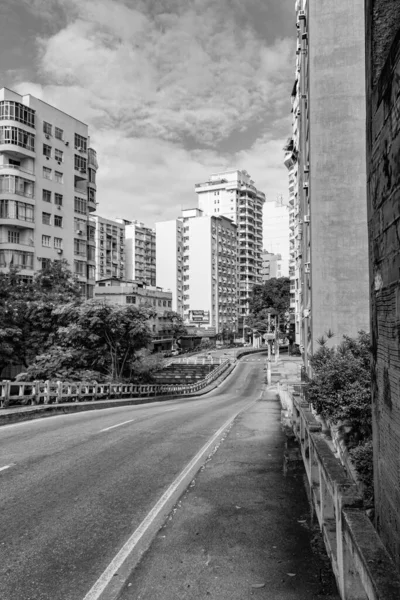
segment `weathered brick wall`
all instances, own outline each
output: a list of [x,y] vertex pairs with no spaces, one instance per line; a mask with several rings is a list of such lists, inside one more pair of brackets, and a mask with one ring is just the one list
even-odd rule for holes
[[376,508],[376,526],[386,545],[400,568],[400,11],[399,0],[367,0],[367,127],[368,211],[370,258],[372,342],[374,453]]

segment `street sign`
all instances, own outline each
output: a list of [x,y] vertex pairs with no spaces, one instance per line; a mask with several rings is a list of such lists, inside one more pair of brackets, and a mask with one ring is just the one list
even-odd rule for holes
[[263,339],[266,341],[273,340],[275,340],[275,334],[273,333],[267,333],[263,335]]

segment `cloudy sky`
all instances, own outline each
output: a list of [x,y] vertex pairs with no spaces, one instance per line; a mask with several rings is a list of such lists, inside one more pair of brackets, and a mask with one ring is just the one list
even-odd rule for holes
[[294,0],[0,0],[0,68],[3,75],[3,85],[21,93],[32,93],[89,124],[92,144],[99,157],[98,187],[99,213],[107,217],[137,218],[149,225],[178,216],[181,208],[195,205],[194,183],[206,180],[210,174],[224,168],[246,168],[271,203],[265,210],[265,248],[272,233],[281,240],[281,252],[287,254],[285,232],[277,236],[276,223],[268,225],[268,219],[274,216],[274,202],[279,194],[287,198],[287,172],[282,163],[282,147],[290,131],[290,93],[293,81],[295,34]]

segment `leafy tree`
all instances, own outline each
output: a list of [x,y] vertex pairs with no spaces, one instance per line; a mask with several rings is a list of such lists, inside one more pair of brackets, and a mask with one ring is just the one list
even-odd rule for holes
[[184,324],[182,317],[174,311],[164,311],[164,317],[171,321],[172,324],[170,328],[172,331],[172,336],[174,340],[178,340],[181,337],[187,335],[187,329]]
[[250,314],[247,320],[247,324],[254,329],[256,329],[261,333],[266,333],[269,329],[273,332],[275,328],[274,320],[279,324],[279,330],[283,332],[286,331],[286,322],[290,307],[290,279],[286,277],[274,278],[267,280],[264,284],[254,286],[249,302]]
[[68,263],[64,261],[51,263],[43,270],[34,275],[32,281],[23,281],[16,268],[7,273],[0,273],[0,373],[5,366],[12,364],[21,364],[27,367],[37,354],[41,353],[53,343],[53,333],[56,327],[56,320],[54,316],[54,308],[64,302],[81,302],[81,290],[79,284],[68,268]]
[[308,401],[312,403],[317,412],[334,423],[341,422],[349,448],[370,439],[372,432],[371,401],[370,344],[369,334],[361,331],[356,339],[344,336],[342,343],[336,348],[327,346],[326,339],[320,340],[320,347],[310,359],[313,374],[306,387],[306,394]]
[[151,335],[148,325],[149,312],[145,309],[132,306],[117,306],[92,300],[81,304],[72,302],[55,308],[54,313],[58,320],[58,328],[55,335],[55,343],[46,353],[38,357],[34,364],[29,367],[28,376],[33,379],[40,378],[80,379],[83,372],[91,372],[95,379],[117,381],[131,380],[135,370],[135,361],[143,357],[138,353],[151,342]]

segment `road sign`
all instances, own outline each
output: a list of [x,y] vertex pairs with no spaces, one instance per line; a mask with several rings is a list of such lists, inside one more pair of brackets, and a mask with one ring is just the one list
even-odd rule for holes
[[267,333],[263,335],[263,339],[266,341],[273,340],[275,339],[275,334],[273,333]]

